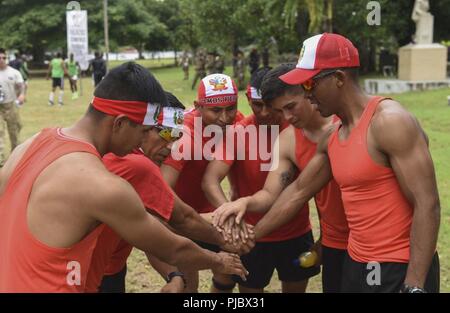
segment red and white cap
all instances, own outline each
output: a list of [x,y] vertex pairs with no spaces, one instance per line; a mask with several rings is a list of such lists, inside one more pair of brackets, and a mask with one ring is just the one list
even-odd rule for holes
[[198,89],[198,104],[202,106],[225,106],[230,105],[237,104],[238,94],[238,90],[235,83],[229,76],[222,74],[212,74],[203,78]]
[[360,67],[358,50],[354,46],[350,40],[338,34],[324,33],[309,38],[304,41],[296,68],[280,77],[283,82],[292,85],[302,84],[312,78],[320,72],[326,69],[343,68]]
[[254,87],[253,88],[250,84],[247,86],[247,90],[246,93],[249,100],[262,100],[261,91],[258,89]]

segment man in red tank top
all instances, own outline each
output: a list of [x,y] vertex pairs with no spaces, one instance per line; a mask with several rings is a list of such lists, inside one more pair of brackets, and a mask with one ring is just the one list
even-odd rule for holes
[[[341,119],[341,125],[330,131],[320,140],[316,153],[295,183],[290,185],[255,228],[255,233],[267,233],[291,219],[298,207],[314,195],[333,177],[340,187],[349,228],[348,255],[345,260],[342,290],[348,292],[439,292],[439,263],[436,248],[440,218],[440,205],[433,163],[428,147],[427,137],[416,119],[397,102],[386,98],[369,96],[360,87],[358,81],[359,56],[357,50],[347,38],[336,34],[323,33],[305,40],[296,69],[280,77],[284,82],[294,85],[302,84],[308,97],[323,117],[335,114]],[[213,222],[220,225],[229,214],[242,214],[244,208],[237,206],[229,212],[219,211]]]
[[[201,80],[198,90],[198,94],[194,109],[186,113],[184,122],[185,128],[189,130],[189,134],[185,134],[179,142],[177,151],[184,152],[177,158],[171,154],[163,163],[161,170],[164,178],[180,199],[195,209],[199,213],[211,213],[215,208],[211,205],[201,189],[201,182],[207,166],[212,157],[213,149],[208,143],[215,142],[219,137],[213,134],[208,135],[206,129],[224,132],[227,125],[232,125],[244,117],[237,109],[238,92],[235,83],[229,76],[222,74],[211,74]],[[231,278],[214,273],[212,292],[228,291],[234,284]],[[186,273],[188,284],[188,291],[197,293],[198,283],[198,273]],[[219,251],[219,246],[198,242],[203,247],[215,251]]]
[[171,232],[147,212],[137,194],[127,182],[107,171],[100,157],[109,152],[124,156],[140,145],[144,136],[156,123],[167,100],[160,85],[149,71],[131,61],[110,71],[95,90],[94,98],[85,115],[71,127],[60,129],[46,129],[16,148],[0,172],[0,292],[81,292],[85,290],[86,277],[90,267],[92,255],[99,235],[106,224],[132,245],[184,270],[196,270],[204,268],[212,268],[220,272],[245,275],[245,271],[238,256],[224,253],[216,254],[200,248],[191,241]]
[[[247,98],[254,114],[248,116],[243,120],[236,124],[236,132],[241,127],[251,135],[247,136],[236,133],[236,137],[231,151],[226,150],[209,164],[202,183],[203,190],[213,206],[218,207],[229,201],[221,187],[221,182],[227,175],[233,183],[234,188],[231,200],[251,196],[263,189],[265,183],[273,185],[274,180],[279,183],[279,194],[283,187],[276,171],[269,173],[270,161],[265,154],[266,150],[270,154],[274,143],[280,130],[283,130],[290,125],[282,119],[282,113],[275,112],[271,106],[263,101],[261,95],[261,85],[271,68],[261,68],[253,74],[247,90]],[[301,254],[307,251],[313,246],[314,242],[309,219],[309,209],[307,204],[291,222],[281,227],[269,235],[259,239],[254,248],[247,254],[240,257],[250,274],[245,282],[238,279],[234,279],[239,283],[239,289],[241,293],[258,292],[264,292],[264,288],[269,284],[275,269],[281,282],[282,291],[288,293],[300,293],[305,292],[309,278],[318,274],[320,270],[319,266],[304,268],[295,265],[293,261]],[[262,218],[264,214],[248,212],[245,217],[245,222],[254,225]],[[240,147],[245,147],[245,154],[240,157],[238,156]],[[261,140],[265,140],[267,144],[267,149],[262,149]],[[262,168],[265,163],[267,169]],[[297,173],[292,173],[293,177]]]

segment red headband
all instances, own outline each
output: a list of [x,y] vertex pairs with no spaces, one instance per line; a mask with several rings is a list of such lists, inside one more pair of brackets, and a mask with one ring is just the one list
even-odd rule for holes
[[161,107],[160,105],[137,101],[129,101],[113,100],[94,97],[92,103],[93,107],[106,114],[114,116],[122,114],[126,115],[131,120],[136,123],[150,126],[157,125],[174,128],[182,128],[184,116],[183,109],[171,107]]
[[94,97],[92,101],[93,107],[99,111],[109,115],[115,116],[123,114],[127,116],[131,120],[136,123],[140,124],[149,125],[154,125],[154,120],[157,119],[160,109],[160,105],[137,101],[127,101],[106,99]]

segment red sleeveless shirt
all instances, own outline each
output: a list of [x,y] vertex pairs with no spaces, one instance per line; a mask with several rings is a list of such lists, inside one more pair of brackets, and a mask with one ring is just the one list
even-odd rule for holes
[[384,262],[394,262],[407,263],[409,259],[410,235],[413,212],[412,208],[402,193],[394,172],[391,168],[375,163],[368,153],[367,138],[367,132],[372,118],[379,103],[386,98],[378,97],[373,97],[367,105],[358,123],[345,141],[341,141],[338,136],[339,127],[330,137],[328,147],[328,153],[334,178],[340,187],[345,210],[350,230],[348,249],[349,254],[355,261],[366,263],[371,261]]
[[51,247],[41,242],[32,235],[28,227],[27,216],[28,201],[35,181],[44,169],[57,159],[67,154],[77,152],[87,152],[101,158],[93,145],[74,139],[63,136],[58,129],[52,129],[44,129],[32,142],[13,171],[3,194],[0,199],[0,292],[83,292],[85,288],[86,278],[91,262],[91,257],[97,241],[98,235],[103,227],[99,226],[82,240],[68,248],[57,248]]

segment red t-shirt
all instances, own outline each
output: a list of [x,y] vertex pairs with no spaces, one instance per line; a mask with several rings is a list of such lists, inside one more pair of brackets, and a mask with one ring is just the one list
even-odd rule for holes
[[[262,161],[258,146],[262,140],[256,118],[253,114],[236,124],[245,127],[254,126],[257,132],[258,138],[256,146],[251,146],[248,135],[245,139],[242,135],[236,135],[236,143],[245,142],[245,156],[238,159],[238,145],[234,145],[234,156],[230,157],[230,151],[227,152],[228,157],[222,157],[224,163],[232,165],[230,174],[234,187],[234,195],[238,198],[252,195],[259,191],[263,188],[269,172],[261,170],[261,165],[266,164],[270,164],[270,158]],[[287,240],[301,236],[311,230],[311,226],[309,218],[309,207],[306,203],[293,220],[258,241],[263,242],[271,242]],[[263,218],[264,214],[247,212],[245,216],[245,221],[250,224],[255,225]],[[266,147],[261,148],[262,153],[266,154],[265,158],[271,154],[271,149],[276,138],[272,137],[269,128],[267,138]],[[280,132],[290,124],[284,122],[280,127]],[[220,154],[224,155],[221,150],[215,155]],[[250,147],[257,152],[250,151]]]
[[[140,197],[145,207],[161,216],[164,220],[168,221],[172,214],[174,203],[174,196],[170,188],[164,180],[158,167],[139,150],[137,150],[130,154],[124,157],[119,157],[111,153],[104,156],[103,161],[107,169],[111,172],[127,180],[134,188]],[[87,292],[96,292],[101,282],[103,275],[112,275],[122,270],[133,247],[123,240],[111,228],[106,227],[104,232],[100,235],[97,246],[94,252],[93,261],[88,275]]]
[[[208,213],[214,211],[215,208],[210,204],[201,188],[201,183],[205,172],[209,162],[203,155],[203,150],[207,142],[211,140],[211,137],[203,136],[203,128],[199,128],[194,133],[194,117],[200,117],[200,113],[195,109],[185,114],[184,124],[185,128],[189,129],[191,136],[183,136],[180,143],[181,145],[180,152],[185,147],[190,148],[190,160],[183,159],[175,160],[171,155],[165,160],[164,164],[171,166],[180,173],[176,184],[174,190],[179,197],[186,203],[195,209],[199,213]],[[238,111],[234,122],[238,122],[244,118],[243,114]],[[194,150],[199,151],[197,154],[202,153],[196,156]]]

